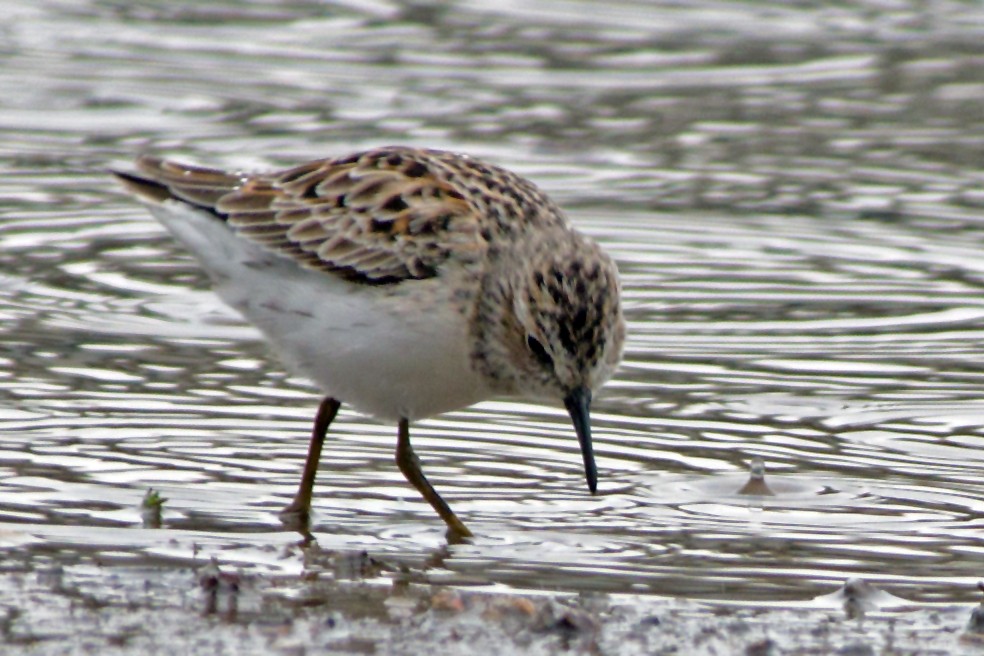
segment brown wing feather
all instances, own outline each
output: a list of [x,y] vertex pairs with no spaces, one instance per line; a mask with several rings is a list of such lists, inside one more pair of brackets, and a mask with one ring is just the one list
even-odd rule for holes
[[139,172],[153,182],[166,187],[172,197],[212,211],[227,221],[240,235],[297,260],[302,266],[335,272],[353,280],[377,284],[432,277],[449,258],[477,259],[485,249],[485,241],[480,235],[478,211],[451,182],[440,177],[441,168],[430,165],[425,151],[390,147],[339,159],[318,160],[272,175],[234,174],[147,157],[138,160]]

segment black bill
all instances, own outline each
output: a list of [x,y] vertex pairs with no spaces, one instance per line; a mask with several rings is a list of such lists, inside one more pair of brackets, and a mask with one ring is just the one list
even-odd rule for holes
[[590,416],[591,389],[579,388],[571,392],[564,400],[565,405],[571,417],[581,448],[588,487],[592,494],[596,493],[597,485],[597,471],[594,458],[591,435]]

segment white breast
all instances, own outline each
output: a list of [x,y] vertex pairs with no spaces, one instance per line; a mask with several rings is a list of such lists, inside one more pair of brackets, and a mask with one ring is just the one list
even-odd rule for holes
[[492,395],[489,389],[469,364],[470,346],[466,320],[454,307],[451,287],[440,277],[394,285],[369,286],[349,282],[329,273],[303,269],[292,261],[236,236],[226,225],[214,217],[180,203],[168,202],[150,209],[175,237],[188,247],[211,276],[217,294],[263,332],[290,369],[313,379],[325,393],[364,412],[389,420],[420,418],[473,404]]

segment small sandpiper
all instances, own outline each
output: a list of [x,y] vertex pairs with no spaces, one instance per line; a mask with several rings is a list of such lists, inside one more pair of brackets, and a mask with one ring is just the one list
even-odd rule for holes
[[296,497],[283,513],[295,525],[308,526],[315,477],[325,436],[342,402],[398,426],[396,461],[402,473],[447,523],[449,539],[459,540],[473,535],[426,479],[410,443],[409,422],[503,395],[565,403],[578,437],[590,492],[596,493],[597,480],[589,418],[592,395],[612,375],[620,361],[625,333],[617,267],[598,245],[574,229],[556,205],[531,182],[507,170],[457,153],[404,147],[383,147],[348,156],[314,161],[269,175],[227,172],[144,156],[136,161],[136,172],[116,172],[116,176],[201,263],[221,298],[259,328],[291,369],[314,380],[325,394],[314,423],[308,455]]

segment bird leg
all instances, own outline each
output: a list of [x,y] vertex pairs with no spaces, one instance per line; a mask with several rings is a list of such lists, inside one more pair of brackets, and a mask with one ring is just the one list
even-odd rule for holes
[[437,492],[425,477],[421,469],[419,460],[412,448],[409,435],[409,423],[407,419],[401,419],[399,423],[399,436],[396,454],[396,462],[407,480],[416,488],[446,523],[448,527],[447,537],[449,542],[456,543],[473,536],[471,532],[455,514]]
[[292,523],[296,522],[305,527],[309,524],[312,494],[323,445],[327,432],[341,405],[335,398],[325,397],[319,407],[314,423],[307,457],[299,486],[293,501],[281,512],[281,517],[289,518]]

